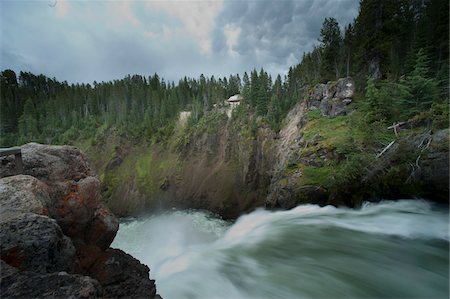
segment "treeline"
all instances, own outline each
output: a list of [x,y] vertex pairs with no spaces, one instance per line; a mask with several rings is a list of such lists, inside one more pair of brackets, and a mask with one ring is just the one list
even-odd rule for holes
[[127,137],[138,139],[146,138],[157,142],[171,135],[179,112],[184,110],[193,111],[189,124],[194,124],[207,112],[213,110],[214,105],[223,101],[235,94],[242,93],[245,99],[242,106],[255,111],[259,115],[267,119],[272,128],[278,130],[283,114],[298,100],[299,92],[289,87],[289,77],[283,81],[278,74],[274,83],[266,71],[262,69],[258,72],[254,69],[249,75],[245,73],[242,81],[239,74],[217,79],[213,76],[209,78],[201,74],[200,79],[184,78],[177,83],[167,83],[156,74],[148,77],[136,75],[113,81],[89,84],[71,84],[21,71],[18,76],[11,70],[2,71],[0,79],[1,89],[1,137],[0,146],[10,146],[32,141],[50,143],[70,143],[79,138],[88,138],[93,136],[99,127],[115,127]]
[[156,74],[147,78],[139,75],[129,76],[123,79],[110,82],[87,84],[71,84],[21,71],[18,76],[11,70],[2,71],[0,79],[1,89],[1,146],[10,146],[32,141],[51,143],[69,143],[79,138],[87,138],[95,134],[97,128],[114,126],[128,137],[140,139],[144,137],[156,141],[166,138],[172,133],[179,112],[185,110],[192,111],[191,124],[197,122],[204,114],[213,109],[214,105],[225,100],[234,94],[242,93],[245,99],[243,106],[256,111],[258,115],[265,117],[274,129],[278,130],[282,116],[298,99],[298,92],[289,88],[290,79],[282,80],[279,74],[274,83],[266,71],[262,69],[258,72],[254,69],[249,75],[245,73],[242,81],[238,74],[218,79],[201,75],[199,79],[184,78],[175,85],[173,82],[167,83]]
[[238,76],[218,79],[201,76],[198,80],[187,78],[180,80],[176,86],[173,82],[167,83],[156,74],[147,78],[139,75],[129,76],[121,80],[89,84],[69,84],[48,78],[42,75],[38,76],[21,71],[18,77],[12,70],[6,70],[1,73],[1,146],[8,146],[30,141],[36,141],[50,143],[63,143],[72,141],[80,137],[91,136],[99,126],[114,126],[131,137],[163,138],[166,130],[170,130],[179,111],[192,109],[193,103],[201,103],[202,110],[208,110],[215,103],[239,92],[240,80]]
[[423,49],[430,62],[430,74],[443,82],[448,82],[449,42],[449,2],[445,0],[361,0],[358,15],[352,23],[347,25],[342,33],[338,22],[333,18],[326,18],[322,27],[318,44],[312,52],[304,54],[301,63],[290,70],[302,83],[311,84],[333,80],[340,77],[351,76],[364,82],[369,74],[376,80],[383,79],[396,80],[413,70],[415,59],[419,49]]
[[184,78],[177,83],[167,83],[156,74],[148,77],[136,75],[113,81],[89,84],[71,84],[21,71],[17,76],[11,69],[1,72],[0,135],[0,146],[16,145],[31,141],[50,143],[69,143],[79,138],[91,138],[99,128],[115,127],[128,138],[161,140],[172,134],[178,113],[183,110],[192,111],[190,123],[195,123],[216,104],[237,93],[243,94],[244,102],[237,111],[243,114],[256,113],[275,130],[279,130],[283,118],[292,105],[300,100],[307,87],[345,76],[352,76],[357,83],[359,94],[364,94],[367,99],[361,106],[366,112],[368,123],[382,121],[386,122],[403,120],[425,112],[434,117],[438,115],[443,122],[448,116],[448,66],[449,62],[448,25],[449,4],[447,0],[361,0],[358,17],[341,32],[340,26],[334,18],[325,18],[317,45],[310,53],[305,53],[300,63],[290,69],[286,77],[277,76],[274,81],[264,69],[244,73],[242,80],[238,74],[222,78],[200,76],[198,79]]
[[405,120],[421,113],[423,117],[431,117],[440,122],[445,122],[448,126],[449,60],[449,1],[442,0],[361,0],[358,15],[354,21],[346,26],[342,33],[338,22],[333,18],[326,18],[322,27],[318,45],[309,53],[304,54],[301,63],[290,69],[289,76],[296,79],[298,85],[313,85],[346,76],[351,76],[355,79],[359,94],[365,94],[366,100],[361,106],[366,112],[368,123]]

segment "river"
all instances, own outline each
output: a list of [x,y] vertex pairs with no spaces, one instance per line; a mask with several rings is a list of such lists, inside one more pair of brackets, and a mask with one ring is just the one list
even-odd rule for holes
[[175,211],[156,216],[126,221],[122,223],[112,246],[126,251],[151,268],[151,278],[156,280],[157,291],[164,299],[205,298],[252,298],[256,299],[273,298],[375,298],[385,297],[396,298],[449,298],[449,216],[447,207],[438,207],[422,200],[401,200],[365,204],[359,210],[311,205],[302,205],[287,211],[272,211],[258,210],[240,217],[233,223],[224,221],[206,212],[198,211]]

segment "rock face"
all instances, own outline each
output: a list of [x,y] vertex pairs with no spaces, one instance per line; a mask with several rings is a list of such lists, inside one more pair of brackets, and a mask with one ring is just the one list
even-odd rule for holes
[[353,79],[349,77],[345,78],[341,78],[337,81],[331,81],[326,84],[318,84],[309,92],[308,101],[310,109],[314,109],[319,108],[323,116],[333,117],[345,114],[348,112],[347,105],[351,103],[355,92],[355,83]]
[[429,128],[423,127],[397,137],[393,146],[380,157],[375,159],[376,152],[373,148],[373,159],[368,165],[361,162],[361,173],[345,180],[341,180],[339,184],[326,184],[335,178],[336,173],[326,171],[335,166],[331,164],[345,165],[346,155],[341,153],[333,146],[329,146],[330,137],[321,136],[321,132],[310,134],[315,127],[308,119],[309,110],[319,109],[324,117],[333,117],[350,112],[348,105],[354,96],[355,86],[352,78],[344,78],[337,81],[317,85],[307,93],[304,101],[295,105],[286,118],[285,126],[280,131],[275,152],[278,153],[272,171],[272,176],[265,204],[267,208],[279,208],[288,209],[304,203],[356,207],[365,200],[409,198],[421,197],[448,204],[449,184],[449,128],[433,132]]
[[40,273],[25,271],[21,271],[0,260],[1,266],[1,282],[0,289],[2,298],[98,298],[102,296],[103,291],[98,281],[89,277],[75,274],[69,274],[66,272]]
[[16,175],[18,176],[7,177],[0,180],[0,200],[2,207],[2,212],[22,212],[24,213],[29,212],[44,215],[48,215],[48,211],[47,206],[51,204],[51,200],[48,194],[48,186],[37,179],[33,177],[25,175]]
[[[138,215],[144,211],[177,208],[206,209],[227,218],[235,218],[258,207],[265,206],[269,208],[291,208],[304,203],[343,205],[357,207],[364,200],[421,197],[432,199],[448,200],[448,163],[448,133],[436,132],[427,137],[419,135],[430,129],[421,125],[397,137],[394,146],[379,159],[375,157],[386,145],[369,142],[370,136],[360,136],[360,113],[350,115],[355,91],[355,84],[351,78],[343,78],[336,81],[318,85],[308,90],[307,86],[300,86],[303,96],[291,110],[283,121],[281,130],[277,133],[270,128],[265,120],[249,109],[249,114],[228,119],[224,114],[223,105],[219,105],[204,115],[201,122],[186,132],[177,131],[167,142],[138,146],[123,138],[112,128],[96,141],[96,146],[89,149],[99,172],[103,172],[105,191],[109,206],[115,213],[123,216]],[[91,265],[95,262],[90,258],[99,246],[85,245],[82,264]],[[433,139],[427,148],[428,140],[431,135]]]
[[[287,118],[289,121],[279,134],[279,143],[276,152],[276,159],[277,163],[274,167],[273,174],[268,194],[265,205],[270,208],[279,207],[295,207],[295,202],[291,200],[292,188],[291,190],[292,181],[295,180],[295,176],[291,177],[287,177],[284,172],[286,165],[290,163],[289,160],[294,156],[296,151],[304,142],[303,133],[301,129],[304,127],[307,121],[307,114],[308,108],[305,102],[299,103],[289,112]],[[326,86],[322,84],[320,88],[323,88],[320,97],[325,87]]]
[[340,78],[337,82],[335,86],[335,92],[334,97],[341,99],[349,99],[353,98],[355,91],[355,83],[353,79],[349,77],[345,78]]
[[30,213],[2,213],[0,223],[1,259],[18,269],[42,273],[60,271],[66,271],[70,272],[74,270],[75,258],[75,249],[70,239],[64,235],[54,219],[41,215]]
[[112,242],[115,236],[118,229],[118,223],[117,219],[109,210],[102,206],[96,209],[93,219],[90,221],[85,230],[84,240],[87,244],[91,244],[96,246],[103,250],[106,250]]
[[110,298],[120,298],[129,297],[129,294],[133,294],[134,297],[143,298],[148,297],[152,298],[156,296],[156,290],[154,282],[148,279],[149,271],[150,271],[148,267],[142,264],[131,256],[118,249],[107,249],[105,253],[96,262],[89,271],[92,277],[96,277],[103,287],[104,291],[104,296]]
[[[112,242],[118,229],[118,222],[115,216],[100,205],[101,193],[100,181],[87,164],[82,153],[77,148],[68,146],[53,146],[30,143],[22,146],[22,153],[24,168],[24,173],[28,176],[15,176],[2,179],[0,190],[4,189],[0,198],[2,198],[2,205],[7,209],[19,204],[28,205],[33,202],[35,211],[47,215],[56,220],[65,235],[70,236],[78,249],[78,245],[87,244],[101,243],[101,248],[106,249]],[[2,162],[5,166],[0,168],[0,173],[2,177],[13,174],[9,171],[13,168],[12,161]],[[16,200],[24,196],[30,199],[33,195],[38,200],[30,201],[24,199]],[[19,188],[20,193],[12,193]],[[39,212],[39,208],[44,212]]]
[[[277,161],[272,171],[272,177],[267,196],[265,206],[269,208],[280,208],[289,209],[294,207],[301,203],[310,203],[324,205],[329,203],[329,193],[321,186],[298,186],[299,177],[302,177],[302,170],[296,165],[300,162],[305,165],[317,167],[316,163],[316,159],[323,161],[332,153],[324,152],[318,152],[314,154],[306,160],[300,153],[309,145],[315,145],[320,139],[319,133],[307,142],[304,137],[305,129],[308,122],[308,110],[320,109],[322,116],[329,117],[334,117],[347,114],[349,111],[348,106],[352,101],[355,91],[355,82],[351,77],[346,78],[342,78],[337,81],[331,81],[326,84],[318,84],[307,93],[304,100],[296,104],[286,117],[287,121],[285,126],[281,130],[279,134],[279,141],[276,148],[277,156]],[[285,171],[291,167],[296,168],[296,171]]]
[[[24,175],[10,176],[14,161],[7,157],[1,159],[0,199],[1,211],[0,224],[1,260],[10,266],[4,276],[2,267],[2,296],[45,297],[95,297],[99,296],[114,297],[132,297],[153,298],[156,294],[154,283],[149,278],[149,269],[130,256],[123,253],[121,260],[123,265],[131,268],[122,274],[122,269],[109,267],[111,253],[109,247],[118,231],[118,220],[110,211],[101,205],[100,183],[97,177],[87,164],[81,152],[76,147],[62,146],[53,146],[31,143],[22,147],[22,155],[24,163]],[[31,290],[19,290],[23,287],[37,285],[46,279],[51,279],[65,289],[60,291],[57,286],[40,286]],[[104,281],[98,272],[89,271],[94,264],[96,268],[106,267],[102,274],[121,277],[103,285]],[[124,291],[121,293],[107,291],[115,287]],[[130,281],[140,282],[140,286],[130,287]],[[91,278],[77,274],[89,274]],[[108,273],[109,269],[115,273]]]

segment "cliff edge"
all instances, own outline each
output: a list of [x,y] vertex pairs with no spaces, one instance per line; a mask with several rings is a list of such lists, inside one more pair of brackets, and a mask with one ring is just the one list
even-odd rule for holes
[[377,201],[383,199],[423,198],[448,204],[448,126],[437,121],[432,111],[425,112],[409,119],[398,119],[395,124],[381,122],[371,123],[367,120],[367,99],[361,94],[356,92],[356,83],[351,77],[313,86],[303,86],[297,98],[292,99],[293,105],[281,123],[279,130],[273,129],[265,118],[261,117],[243,98],[228,116],[227,104],[220,105],[208,111],[196,122],[189,124],[186,120],[190,112],[184,111],[180,113],[179,121],[172,134],[160,142],[132,142],[113,127],[104,130],[84,148],[93,166],[100,175],[104,186],[105,202],[112,211],[121,216],[138,215],[143,212],[182,208],[206,209],[227,218],[233,219],[258,207],[289,209],[301,204],[309,203],[323,205],[358,207],[365,201]]
[[21,147],[24,167],[23,174],[14,175],[14,164],[11,157],[0,158],[0,199],[1,293],[0,297],[91,298],[158,298],[154,281],[149,279],[149,268],[121,250],[109,248],[119,227],[118,219],[105,207],[101,204],[101,189],[99,179],[89,166],[79,148],[68,146],[55,146],[30,143]]

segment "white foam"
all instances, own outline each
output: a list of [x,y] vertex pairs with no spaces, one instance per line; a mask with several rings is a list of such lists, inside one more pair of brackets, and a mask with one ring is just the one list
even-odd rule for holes
[[[158,291],[164,298],[267,298],[277,298],[324,297],[334,295],[370,296],[375,288],[370,284],[356,285],[352,278],[346,281],[343,277],[374,277],[374,282],[379,280],[384,284],[391,284],[394,290],[400,289],[399,296],[419,296],[421,291],[438,292],[433,285],[436,281],[448,281],[448,270],[443,272],[426,268],[419,263],[430,254],[431,259],[441,255],[448,260],[448,254],[427,244],[428,240],[449,241],[449,211],[435,210],[431,204],[422,200],[402,200],[377,203],[366,203],[359,209],[336,208],[331,206],[303,205],[287,211],[267,211],[261,209],[241,217],[233,224],[218,219],[207,213],[196,211],[179,211],[123,223],[112,246],[120,247],[151,267],[151,279],[156,279]],[[417,265],[397,262],[398,258],[391,259],[390,254],[396,254],[400,247]],[[414,292],[403,286],[416,277],[419,281],[425,281],[423,287],[418,283]],[[406,244],[413,244],[417,241],[417,248],[403,248],[392,236],[405,240]],[[291,284],[286,278],[300,276],[298,283]],[[318,279],[327,280],[329,289],[323,289]],[[277,262],[269,267],[265,264],[272,260]],[[399,281],[394,283],[391,276],[395,276]],[[424,280],[421,276],[426,275],[428,280]],[[366,233],[356,235],[352,232]],[[339,251],[334,254],[333,248]],[[342,247],[347,241],[349,245]],[[417,250],[417,258],[413,257]],[[395,264],[395,269],[389,269]]]

